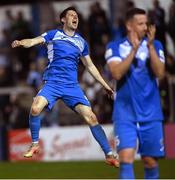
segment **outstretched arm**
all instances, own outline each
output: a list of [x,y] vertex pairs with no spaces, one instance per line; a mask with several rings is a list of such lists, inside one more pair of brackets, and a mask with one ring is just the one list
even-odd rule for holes
[[114,91],[113,93],[113,91],[109,86],[104,80],[95,66],[92,61],[89,55],[88,55],[84,57],[81,57],[81,59],[84,65],[90,74],[104,87],[108,94],[108,95],[113,96]]
[[40,36],[38,36],[38,37],[30,39],[17,40],[13,41],[11,45],[13,47],[11,48],[22,47],[29,48],[36,45],[43,43],[44,43],[44,38]]

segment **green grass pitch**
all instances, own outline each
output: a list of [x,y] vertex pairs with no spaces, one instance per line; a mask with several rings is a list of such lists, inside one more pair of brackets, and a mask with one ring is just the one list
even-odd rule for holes
[[[14,179],[12,178],[21,179],[30,179],[34,178],[43,179],[78,179],[116,179],[118,175],[118,169],[116,169],[107,165],[102,161],[86,161],[61,162],[33,162],[29,161],[31,162],[12,162],[14,163],[6,162],[1,162],[0,165],[0,179]],[[159,161],[160,173],[160,178],[167,179],[175,179],[175,160],[167,160],[163,159]],[[143,165],[141,161],[136,161],[134,165],[135,170],[136,178],[143,178]]]

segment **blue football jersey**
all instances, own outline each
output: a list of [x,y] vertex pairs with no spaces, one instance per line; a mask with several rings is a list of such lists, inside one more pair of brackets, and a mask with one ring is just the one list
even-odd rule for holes
[[[134,121],[139,122],[157,120],[163,120],[163,116],[161,107],[159,91],[158,87],[157,80],[152,71],[150,65],[150,59],[148,50],[147,45],[147,40],[146,38],[142,40],[140,45],[133,61],[127,73],[123,76],[121,80],[117,81],[116,96],[113,113],[113,120],[121,121],[126,120]],[[117,61],[122,62],[129,54],[132,48],[131,42],[126,38],[116,41],[110,42],[107,46],[105,57],[108,64],[112,61]],[[161,62],[165,63],[165,59],[162,45],[159,41],[155,40],[154,42],[154,46]]]
[[46,81],[56,81],[61,83],[70,84],[76,83],[78,82],[77,75],[79,59],[81,56],[85,56],[89,54],[88,45],[87,43],[79,34],[75,33],[74,36],[69,36],[65,34],[63,30],[61,30],[55,29],[57,30],[52,30],[42,34],[41,36],[44,38],[45,44],[47,45],[48,61],[49,59],[48,65],[44,73],[43,78]]

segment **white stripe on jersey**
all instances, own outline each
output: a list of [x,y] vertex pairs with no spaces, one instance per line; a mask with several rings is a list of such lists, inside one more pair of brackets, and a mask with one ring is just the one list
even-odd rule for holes
[[121,62],[123,60],[119,57],[115,56],[113,57],[108,59],[107,62],[108,63],[115,61],[117,62]]
[[52,61],[53,61],[53,57],[54,53],[53,48],[53,44],[51,42],[50,45],[49,43],[47,47],[48,49],[48,58],[50,63],[49,62],[48,68],[50,64]]
[[59,31],[55,34],[55,35],[53,39],[53,41],[56,40],[68,41],[73,43],[74,44],[79,48],[81,52],[84,50],[84,41],[80,36],[76,35],[72,37],[70,37]]

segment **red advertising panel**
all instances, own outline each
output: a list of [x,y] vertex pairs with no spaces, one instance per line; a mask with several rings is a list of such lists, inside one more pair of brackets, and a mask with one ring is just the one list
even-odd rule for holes
[[[28,149],[31,144],[30,132],[28,130],[22,129],[24,130],[15,130],[11,131],[8,133],[9,145],[9,160],[13,161],[20,160],[25,160],[27,159],[23,157],[23,153]],[[31,159],[29,160],[41,160],[43,155],[43,153],[38,154],[40,155],[35,156]],[[41,146],[44,143],[40,142]]]
[[166,157],[169,158],[175,158],[175,124],[169,123],[171,124],[166,124],[165,127],[165,147]]

